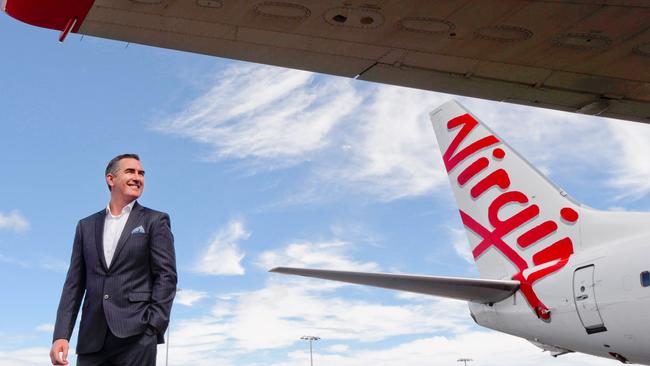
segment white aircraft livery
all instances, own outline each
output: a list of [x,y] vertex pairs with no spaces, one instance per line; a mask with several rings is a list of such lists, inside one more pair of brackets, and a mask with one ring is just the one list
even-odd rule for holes
[[580,204],[551,182],[475,117],[455,101],[450,101],[431,112],[430,116],[444,162],[481,279],[458,278],[291,268],[284,267],[274,268],[273,272],[306,276],[466,300],[472,317],[479,325],[526,339],[555,357],[573,351],[615,359],[625,363],[650,364],[650,276],[650,264],[648,251],[650,214],[646,213],[598,211]]

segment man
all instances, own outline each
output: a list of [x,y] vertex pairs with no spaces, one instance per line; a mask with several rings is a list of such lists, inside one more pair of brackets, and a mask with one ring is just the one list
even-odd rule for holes
[[143,194],[145,172],[136,154],[124,154],[116,157],[109,162],[105,175],[110,193],[110,201],[107,208],[80,221],[77,225],[70,264],[59,305],[50,356],[53,365],[68,365],[69,342],[81,303],[83,298],[82,316],[76,350],[78,366],[105,365],[127,365],[140,366],[155,365],[157,344],[164,342],[164,333],[167,327],[177,282],[174,247],[168,214],[142,207],[135,201]]

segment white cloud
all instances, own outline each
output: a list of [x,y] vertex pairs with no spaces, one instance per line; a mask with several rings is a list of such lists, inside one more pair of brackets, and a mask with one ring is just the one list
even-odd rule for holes
[[68,268],[68,263],[61,261],[62,260],[47,257],[39,260],[35,260],[31,257],[29,262],[12,256],[10,256],[0,253],[0,262],[11,264],[19,267],[26,268],[34,268],[34,267],[56,272],[66,272]]
[[208,159],[242,159],[253,167],[253,171],[291,166],[307,162],[313,184],[321,189],[307,188],[292,198],[291,202],[302,202],[324,197],[321,187],[343,188],[366,192],[382,200],[390,200],[427,194],[446,183],[446,175],[427,114],[432,109],[450,98],[458,99],[534,163],[539,170],[551,176],[558,174],[575,175],[575,169],[612,170],[611,185],[622,192],[622,196],[638,197],[650,191],[650,160],[644,159],[649,153],[650,127],[595,117],[503,103],[499,103],[392,86],[371,84],[347,79],[267,66],[238,64],[227,68],[215,78],[215,86],[192,102],[182,111],[157,126],[157,130],[191,139],[211,147]]
[[[591,356],[575,354],[565,355],[555,359],[547,353],[543,353],[533,345],[522,339],[495,332],[474,332],[449,337],[441,336],[427,337],[408,342],[399,343],[391,347],[379,349],[352,349],[346,354],[322,354],[316,349],[314,356],[314,363],[341,366],[363,366],[367,365],[386,366],[401,366],[458,365],[457,359],[464,357],[474,359],[469,365],[493,366],[510,365],[532,366],[543,365],[566,366],[615,366],[617,361],[608,360]],[[293,366],[303,364],[309,359],[309,351],[289,352],[287,361],[269,363],[268,366]]]
[[345,140],[351,155],[347,165],[334,171],[333,177],[354,183],[380,198],[389,200],[429,193],[434,188],[446,181],[446,174],[443,168],[434,134],[428,116],[429,111],[450,98],[438,93],[388,86],[374,86],[364,102],[364,106],[356,114],[355,128]]
[[531,107],[447,95],[431,92],[369,83],[331,76],[321,76],[307,72],[260,65],[238,64],[227,68],[214,79],[215,86],[192,102],[183,110],[155,127],[160,131],[188,138],[211,147],[208,159],[244,159],[254,170],[279,168],[307,162],[317,189],[308,187],[287,201],[295,203],[323,199],[322,187],[343,188],[366,192],[382,200],[391,200],[428,194],[447,181],[427,114],[431,109],[452,98],[461,100],[471,111],[495,130],[545,174],[575,176],[576,169],[586,169],[610,176],[609,185],[620,192],[616,198],[638,199],[650,192],[650,160],[645,158],[650,154],[650,126],[634,123]]
[[217,85],[188,105],[186,109],[155,128],[159,131],[182,136],[212,147],[210,158],[224,159],[229,158],[245,159],[257,169],[285,167],[309,161],[314,178],[332,183],[350,185],[387,200],[421,194],[429,191],[445,179],[437,153],[433,131],[429,124],[427,112],[446,98],[439,94],[411,89],[375,85],[346,79],[275,67],[238,64],[227,69],[218,76]]
[[[314,358],[317,363],[341,366],[359,366],[369,364],[383,366],[454,364],[459,357],[472,357],[477,364],[489,366],[512,364],[527,366],[552,363],[557,366],[615,365],[612,361],[579,354],[562,356],[556,360],[523,339],[495,332],[478,329],[469,316],[467,306],[464,302],[420,295],[404,297],[402,293],[359,286],[329,286],[330,282],[271,273],[262,288],[253,290],[209,295],[215,302],[209,313],[195,314],[190,318],[176,319],[171,327],[170,362],[176,365],[298,366],[308,360],[308,349],[302,346],[296,351],[301,336],[307,334],[320,336],[324,341],[314,343]],[[264,269],[278,265],[321,266],[374,271],[381,270],[376,263],[355,260],[350,254],[354,247],[344,241],[332,240],[320,242],[298,242],[261,253],[255,262]],[[250,355],[272,352],[280,357],[271,357],[262,361],[248,361]]]
[[41,324],[36,327],[36,331],[50,333],[54,331],[54,324],[48,323],[43,323],[45,324]]
[[343,344],[334,344],[336,345],[329,346],[327,349],[327,351],[334,353],[342,353],[346,352],[350,349],[349,345]]
[[187,306],[191,306],[195,303],[207,297],[209,295],[205,292],[184,288],[183,288],[178,291],[174,300],[174,304],[179,304]]
[[241,262],[245,255],[240,249],[238,245],[239,241],[247,239],[250,235],[245,229],[242,221],[230,221],[227,226],[219,230],[215,235],[208,246],[204,249],[200,257],[194,266],[193,271],[200,273],[211,275],[244,275],[245,269],[241,266]]
[[65,273],[68,269],[69,264],[66,262],[59,259],[51,258],[46,258],[41,261],[40,266],[41,267],[45,269],[57,272],[61,272]]
[[390,305],[343,298],[317,287],[310,286],[308,281],[277,279],[272,279],[261,289],[234,295],[231,301],[221,301],[216,304],[213,314],[195,319],[178,321],[172,331],[177,340],[170,345],[177,359],[207,360],[216,355],[223,354],[224,350],[239,354],[266,349],[276,349],[292,346],[305,334],[315,334],[328,340],[351,341],[362,339],[368,342],[377,341],[400,335],[427,334],[433,329],[437,331],[459,331],[467,329],[471,321],[467,316],[467,308],[465,303],[432,299],[425,303],[402,304]]
[[[491,331],[469,331],[462,334],[447,336],[424,336],[411,341],[397,342],[388,347],[375,347],[372,342],[361,343],[355,342],[351,345],[341,343],[322,349],[319,342],[314,343],[314,363],[341,366],[364,366],[368,365],[387,366],[401,366],[458,365],[457,358],[466,357],[474,359],[469,365],[493,366],[510,365],[533,366],[542,365],[565,366],[614,366],[620,364],[616,361],[582,354],[569,354],[554,358],[523,339]],[[253,363],[241,361],[241,354],[233,353],[226,349],[218,351],[216,345],[221,339],[215,339],[213,344],[207,343],[201,344],[203,332],[193,335],[188,335],[172,333],[170,349],[170,364],[181,366],[191,365],[204,366],[218,365],[223,366],[297,366],[308,364],[309,356],[308,348],[298,351],[287,349],[283,362],[270,360],[262,363]],[[33,366],[49,364],[49,348],[39,347],[0,352],[0,366]],[[160,345],[158,351],[158,364],[164,364],[166,345]],[[199,341],[190,346],[182,346],[180,341],[186,341],[187,345],[192,338]],[[75,357],[71,354],[69,358],[72,362]],[[297,339],[295,343],[304,342]],[[214,327],[217,323],[208,325]]]
[[7,214],[0,212],[0,229],[4,229],[16,231],[20,232],[27,231],[30,227],[30,223],[18,210],[14,210]]
[[597,189],[614,188],[611,197],[604,196],[605,200],[612,201],[640,199],[650,193],[650,160],[646,158],[650,153],[650,127],[646,124],[583,115],[572,113],[493,102],[469,98],[461,98],[464,105],[468,108],[543,173],[557,184],[560,176],[562,181],[583,179],[576,184],[592,187],[596,184],[601,185]]
[[[264,287],[256,290],[210,296],[217,300],[209,314],[199,314],[189,319],[177,319],[172,326],[171,359],[176,364],[198,365],[219,364],[242,364],[236,361],[242,354],[267,349],[280,349],[294,345],[303,334],[314,334],[330,341],[342,341],[330,352],[344,352],[346,342],[362,339],[367,343],[403,335],[426,334],[434,330],[438,332],[462,332],[472,326],[465,303],[456,301],[423,297],[413,301],[393,298],[394,304],[378,303],[343,297],[336,291],[345,285],[326,281],[271,274]],[[332,240],[319,243],[302,242],[289,244],[279,250],[263,252],[256,261],[264,269],[277,265],[309,265],[372,271],[379,270],[378,264],[354,260],[350,256],[351,245],[341,241]],[[367,294],[367,287],[348,285],[352,290]],[[384,290],[378,290],[382,294],[391,294]]]
[[16,265],[20,267],[27,268],[31,267],[30,263],[21,260],[13,257],[4,255],[5,254],[0,253],[0,262]]
[[[479,365],[494,366],[508,364],[531,366],[552,363],[557,366],[615,365],[612,361],[584,355],[568,355],[554,359],[523,339],[491,331],[477,331],[469,317],[466,304],[458,301],[421,297],[411,302],[404,300],[397,305],[341,297],[335,293],[312,288],[301,281],[272,279],[261,289],[232,295],[229,301],[216,302],[212,314],[177,321],[172,330],[172,341],[170,345],[170,361],[177,365],[194,365],[291,366],[304,364],[309,356],[307,350],[295,351],[303,334],[314,334],[335,345],[320,350],[321,342],[315,342],[314,355],[315,363],[342,366],[378,365],[383,366],[454,364],[459,357],[472,357]],[[276,355],[286,351],[285,356],[273,357],[262,363],[240,361],[244,355],[264,353],[272,349]],[[365,289],[359,288],[361,298],[369,296]]]
[[35,347],[31,348],[26,348],[9,351],[0,351],[0,366],[38,366],[51,364],[49,357],[49,348],[41,347]]
[[609,184],[621,191],[618,198],[637,199],[647,195],[650,191],[650,158],[650,127],[646,124],[623,121],[615,121],[611,120],[607,129],[611,134],[610,139],[617,143],[618,149],[612,153],[611,159],[614,165],[614,170],[613,175],[609,180]]
[[452,244],[455,251],[459,256],[467,262],[471,264],[475,263],[473,255],[470,249],[470,245],[468,241],[467,235],[465,230],[450,228],[452,239]]
[[328,135],[334,126],[342,121],[342,117],[350,113],[361,102],[350,81],[329,79],[318,81],[316,75],[312,73],[267,66],[237,64],[228,68],[219,75],[213,88],[190,104],[187,109],[155,128],[159,131],[190,138],[213,147],[213,158],[259,158],[274,166],[286,166],[307,160],[315,152],[329,145]]
[[609,163],[610,153],[615,146],[610,140],[606,121],[602,118],[552,110],[504,103],[500,103],[470,98],[462,98],[462,103],[475,115],[484,122],[503,139],[546,175],[553,175],[562,172],[567,172],[575,175],[576,169],[587,168],[601,168]]
[[[605,175],[606,185],[615,189],[615,196],[606,198],[610,200],[637,200],[650,193],[650,158],[650,126],[646,124],[576,114],[544,109],[534,109],[528,107],[463,98],[463,102],[480,118],[496,131],[544,173],[551,176],[561,174],[568,177],[575,178],[582,175],[591,177],[595,174]],[[589,174],[578,174],[584,172]],[[589,181],[584,184],[593,183]]]
[[267,270],[279,266],[321,268],[343,270],[372,271],[378,270],[378,264],[370,262],[368,263],[363,263],[351,260],[346,255],[352,245],[343,241],[333,240],[335,241],[318,242],[314,243],[306,242],[289,243],[285,248],[278,250],[271,250],[263,252],[259,257],[257,264],[262,268]]
[[[307,347],[295,348],[301,343],[300,336],[310,334],[321,336],[323,341],[314,343],[314,359],[316,363],[343,366],[359,366],[371,364],[381,366],[422,366],[434,364],[456,364],[455,360],[461,357],[472,357],[477,365],[494,366],[506,364],[529,366],[551,363],[556,366],[615,365],[613,361],[582,355],[567,355],[554,359],[522,339],[490,331],[478,331],[469,316],[465,302],[423,296],[409,297],[396,296],[373,301],[361,299],[376,298],[367,287],[353,286],[346,288],[345,296],[336,288],[313,286],[312,280],[272,274],[261,289],[208,296],[216,302],[208,313],[193,314],[191,318],[175,318],[170,329],[170,363],[175,365],[268,366],[296,366],[304,364],[308,357]],[[265,252],[257,261],[264,264],[269,258],[294,260],[301,263],[307,262],[354,265],[364,268],[377,268],[376,264],[357,261],[349,255],[350,244],[331,240],[331,244],[290,244],[273,252]],[[0,365],[29,366],[46,363],[48,350],[44,348],[0,352]],[[247,361],[251,355],[262,355],[271,350],[276,356],[260,361]],[[165,347],[159,347],[159,361],[164,360]],[[386,290],[376,290],[375,294],[392,294]]]

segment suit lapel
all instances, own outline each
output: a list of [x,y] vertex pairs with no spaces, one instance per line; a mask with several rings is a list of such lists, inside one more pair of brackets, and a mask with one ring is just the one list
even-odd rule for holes
[[113,256],[112,263],[115,263],[118,257],[120,252],[123,248],[128,240],[132,232],[140,221],[143,214],[142,205],[141,207],[136,201],[131,212],[122,232],[119,239],[115,252]]
[[95,216],[95,243],[97,248],[98,254],[98,259],[99,257],[104,271],[107,271],[108,267],[106,263],[105,254],[104,256],[103,236],[105,220],[106,210],[98,212]]

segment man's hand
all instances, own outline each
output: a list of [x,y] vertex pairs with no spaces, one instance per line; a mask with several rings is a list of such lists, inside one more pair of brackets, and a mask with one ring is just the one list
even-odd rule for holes
[[151,336],[153,336],[158,334],[158,332],[156,328],[150,325],[147,325],[147,327],[145,330],[145,334]]
[[67,355],[68,357],[69,344],[68,340],[64,339],[58,339],[53,342],[50,354],[51,361],[53,365],[68,365]]

